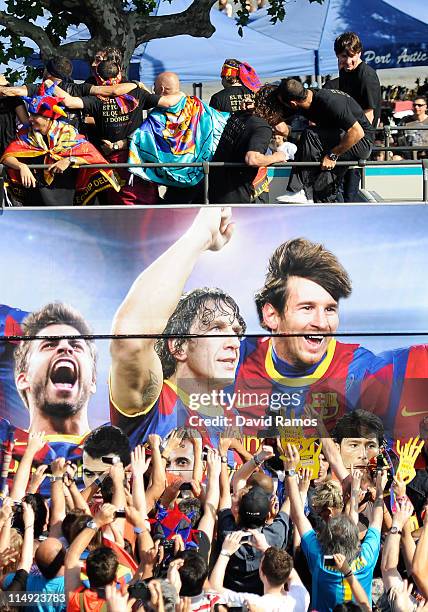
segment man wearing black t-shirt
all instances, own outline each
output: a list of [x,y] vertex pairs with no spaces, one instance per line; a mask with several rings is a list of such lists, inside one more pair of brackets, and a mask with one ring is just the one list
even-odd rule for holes
[[266,166],[286,161],[286,156],[281,152],[276,152],[271,155],[266,155],[272,135],[272,127],[281,122],[282,118],[282,111],[276,95],[276,87],[267,85],[259,90],[255,96],[253,111],[242,111],[232,114],[225,127],[219,142],[213,161],[246,163],[248,167],[214,167],[210,169],[209,199],[211,203],[264,203],[268,201],[267,195],[268,189]]
[[335,90],[315,90],[307,89],[297,80],[289,78],[282,80],[278,88],[279,99],[286,107],[300,113],[317,127],[307,129],[302,134],[295,157],[295,161],[320,162],[320,167],[297,167],[293,169],[289,180],[287,193],[276,199],[280,202],[295,202],[304,203],[313,200],[319,202],[335,201],[339,181],[346,172],[346,167],[336,166],[337,159],[346,161],[351,160],[367,159],[370,155],[374,137],[374,130],[360,106],[349,96],[343,92]]
[[[177,103],[181,95],[160,96],[149,92],[132,83],[126,84],[118,83],[114,89],[112,97],[90,96],[80,97],[64,96],[64,103],[67,108],[76,109],[82,109],[95,120],[95,134],[93,144],[102,150],[105,157],[112,163],[128,163],[128,138],[143,122],[142,111],[159,105],[168,107]],[[107,195],[108,204],[124,204],[128,205],[139,204],[152,204],[158,202],[157,187],[151,183],[142,180],[137,177],[133,177],[133,184],[129,186],[129,173],[127,168],[119,168],[118,172],[122,185],[121,191],[113,196]],[[101,61],[97,68],[98,74],[106,84],[115,80],[120,74],[120,68],[114,61]],[[130,93],[121,93],[126,91]]]
[[221,76],[222,84],[224,89],[212,95],[209,105],[213,108],[220,111],[233,113],[244,109],[244,103],[253,101],[256,89],[248,87],[252,85],[251,81],[249,84],[247,77],[249,66],[235,59],[226,59],[222,67]]
[[[345,32],[335,39],[334,48],[338,60],[339,76],[339,84],[337,88],[351,96],[361,107],[368,120],[374,128],[378,124],[381,108],[381,87],[376,71],[365,63],[361,58],[362,44],[358,35],[353,32]],[[360,169],[349,169],[344,176],[343,189],[344,202],[356,202],[360,180]]]
[[[0,99],[0,155],[2,155],[7,146],[16,138],[17,126],[17,118],[19,123],[24,124],[28,122],[28,114],[25,106],[23,102],[20,98],[15,98],[5,97]],[[0,82],[1,90],[6,90],[10,89],[8,83],[3,75],[0,75]]]
[[[82,97],[92,95],[109,95],[111,88],[102,87],[88,83],[75,83],[72,78],[72,73],[73,67],[72,62],[67,58],[59,55],[47,60],[42,78],[48,88],[54,81],[57,85],[56,94],[59,95],[64,91],[71,96],[75,96]],[[21,86],[6,87],[0,87],[0,95],[5,96],[19,96],[38,97],[41,86],[41,83],[29,83]],[[88,137],[88,132],[81,111],[74,112],[76,113],[69,112],[67,118],[67,122],[72,124],[78,131]],[[23,105],[22,101],[18,99],[18,103]],[[14,133],[12,140],[16,137]]]

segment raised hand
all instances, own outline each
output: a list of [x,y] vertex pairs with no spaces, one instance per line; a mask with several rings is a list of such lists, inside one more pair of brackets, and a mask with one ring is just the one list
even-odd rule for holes
[[31,475],[28,490],[29,493],[36,493],[43,482],[47,476],[45,473],[48,467],[48,466],[44,464],[37,467],[35,471]]
[[26,451],[31,454],[36,455],[45,445],[44,437],[46,432],[42,431],[43,432],[30,432],[28,438]]
[[217,251],[223,248],[229,241],[233,235],[234,225],[231,221],[232,213],[232,209],[228,207],[223,208],[206,206],[201,208],[194,221],[189,231],[199,236],[206,236],[206,250]]
[[229,534],[225,538],[221,549],[223,553],[224,552],[232,555],[238,550],[241,545],[241,540],[246,534],[242,531],[235,531]]
[[414,512],[414,508],[412,503],[408,500],[401,502],[397,502],[396,507],[396,512],[393,511],[393,524],[400,528],[401,531],[405,525]]
[[150,464],[151,459],[146,459],[145,448],[141,445],[137,445],[131,453],[131,464],[132,472],[135,477],[139,475],[143,475],[147,470]]
[[298,465],[300,461],[300,457],[299,452],[296,446],[289,443],[287,443],[284,451],[283,460],[284,470],[296,470]]
[[95,520],[99,527],[107,525],[111,523],[115,520],[115,513],[117,509],[113,504],[104,503],[101,507],[95,517]]
[[256,454],[257,457],[260,462],[263,462],[271,458],[275,455],[274,451],[272,447],[267,445],[262,445],[259,449]]

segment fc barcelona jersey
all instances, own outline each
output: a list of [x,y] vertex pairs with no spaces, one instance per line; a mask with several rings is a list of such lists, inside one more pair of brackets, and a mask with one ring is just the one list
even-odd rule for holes
[[[78,435],[54,434],[45,436],[45,446],[34,456],[33,468],[43,464],[48,465],[57,458],[63,457],[80,467],[82,462],[82,445],[85,438],[89,432],[83,435]],[[10,491],[12,482],[26,448],[29,435],[27,431],[14,426],[6,419],[0,418],[0,441],[2,444],[1,460],[3,464],[5,446],[12,435],[14,442],[12,460],[10,464],[8,482]],[[42,495],[50,497],[50,478],[46,477],[41,486],[39,491]],[[81,478],[79,469],[76,480],[79,487]]]
[[28,424],[29,419],[27,410],[17,391],[14,376],[14,360],[13,355],[16,342],[7,340],[7,337],[14,336],[20,336],[22,332],[20,324],[28,313],[19,309],[0,304],[0,413],[0,417],[8,419],[13,418],[13,421],[17,426],[25,428]]
[[[218,445],[219,434],[224,430],[224,424],[222,420],[223,410],[219,405],[215,408],[217,415],[212,414],[201,416],[200,412],[190,407],[191,403],[188,396],[169,380],[164,380],[159,398],[149,407],[143,411],[131,416],[127,414],[115,404],[110,393],[110,415],[111,423],[119,427],[128,435],[132,448],[147,441],[149,434],[157,434],[162,438],[166,437],[172,430],[178,427],[198,430],[202,438],[203,444],[214,447]],[[215,416],[219,417],[214,420]]]
[[357,344],[340,343],[334,339],[329,342],[327,353],[311,374],[300,376],[284,376],[274,357],[271,338],[248,339],[241,343],[240,365],[235,386],[235,407],[238,413],[248,419],[248,424],[262,416],[291,415],[297,417],[302,416],[305,405],[309,405],[321,415],[329,430],[333,428],[338,419],[346,412],[359,408],[375,413],[383,420],[386,437],[404,439],[418,434],[420,421],[428,412],[428,346],[422,345],[386,351],[377,355]]

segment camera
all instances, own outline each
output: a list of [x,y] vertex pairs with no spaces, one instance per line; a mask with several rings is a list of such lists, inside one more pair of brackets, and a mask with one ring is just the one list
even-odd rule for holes
[[174,540],[169,540],[163,537],[160,541],[160,545],[163,546],[164,550],[165,556],[169,554],[172,555],[174,554]]
[[121,508],[117,510],[116,510],[115,514],[115,518],[126,518],[126,514],[125,509]]
[[150,591],[148,587],[148,581],[144,580],[143,581],[139,581],[132,585],[128,587],[128,591],[130,598],[133,598],[147,602],[151,602],[151,595]]
[[324,565],[335,566],[336,564],[333,555],[324,555]]
[[185,482],[183,483],[182,483],[179,489],[179,491],[192,491],[192,487],[190,482]]

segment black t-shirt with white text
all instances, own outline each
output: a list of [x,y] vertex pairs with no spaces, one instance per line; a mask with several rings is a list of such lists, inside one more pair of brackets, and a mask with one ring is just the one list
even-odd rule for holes
[[342,91],[330,89],[323,89],[321,90],[313,90],[313,99],[309,109],[300,109],[300,112],[311,121],[315,123],[317,127],[325,129],[340,129],[346,132],[358,121],[364,131],[365,136],[369,141],[373,142],[374,138],[374,130],[364,113],[361,107],[352,97]]
[[[247,151],[253,151],[265,154],[272,136],[272,128],[265,120],[245,111],[241,111],[231,115],[226,124],[214,156],[213,161],[234,162],[244,162]],[[235,167],[225,168],[210,168],[210,187],[209,198],[211,203],[248,203],[252,201],[253,195],[252,183],[257,174],[258,168],[248,166],[244,168]]]
[[103,100],[95,96],[83,97],[84,109],[86,113],[94,118],[95,122],[95,129],[97,142],[104,139],[114,142],[125,139],[141,126],[143,120],[142,111],[157,106],[160,96],[151,94],[144,90],[137,87],[128,94],[137,99],[139,105],[132,111],[122,113],[121,108],[114,97]]
[[255,94],[247,87],[243,85],[237,85],[228,87],[214,94],[211,98],[209,105],[216,110],[231,113],[243,110],[243,102],[253,100]]
[[[87,83],[75,83],[70,81],[66,83],[60,82],[59,81],[58,86],[65,91],[70,95],[74,97],[80,97],[89,96],[92,85]],[[31,97],[39,95],[39,91],[41,84],[26,84],[29,98]]]
[[[89,96],[90,94],[91,85],[87,83],[75,83],[72,81],[67,82],[59,82],[58,86],[70,95],[74,97],[80,97]],[[86,131],[82,111],[76,110],[65,109],[67,113],[67,122],[74,126],[80,134],[81,133],[86,134]],[[28,84],[26,85],[29,98],[30,97],[38,96],[41,84]]]
[[381,110],[381,88],[379,79],[375,70],[364,62],[361,62],[354,70],[350,71],[341,70],[339,74],[339,84],[338,88],[349,95],[360,105],[363,110],[374,109],[374,118],[373,125],[377,126]]

